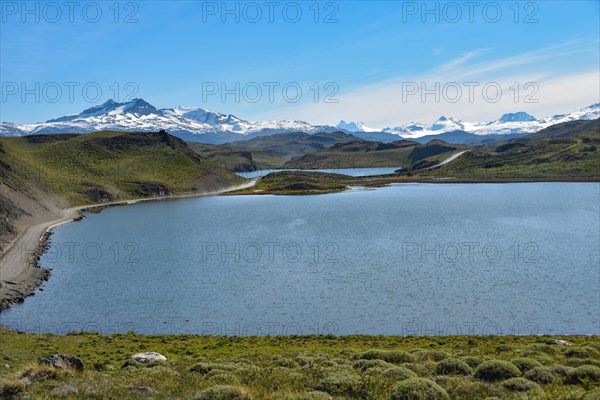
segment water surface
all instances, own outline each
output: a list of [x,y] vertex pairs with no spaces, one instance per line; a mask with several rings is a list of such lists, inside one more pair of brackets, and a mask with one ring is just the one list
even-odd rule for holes
[[517,183],[513,184],[400,184],[374,190],[353,190],[336,194],[305,196],[221,196],[145,203],[108,209],[99,214],[88,214],[84,221],[59,227],[52,237],[53,246],[41,262],[54,270],[43,291],[0,315],[0,323],[22,330],[62,333],[74,330],[109,332],[130,330],[148,334],[185,333],[232,335],[308,334],[312,333],[408,335],[465,334],[600,334],[599,184],[595,183]]
[[393,173],[397,170],[402,168],[399,167],[395,168],[383,167],[378,167],[374,168],[345,168],[323,169],[306,169],[302,170],[298,169],[276,169],[260,170],[248,172],[239,172],[235,174],[249,179],[266,176],[270,173],[286,171],[298,171],[315,172],[334,173],[357,177],[387,175],[395,174]]

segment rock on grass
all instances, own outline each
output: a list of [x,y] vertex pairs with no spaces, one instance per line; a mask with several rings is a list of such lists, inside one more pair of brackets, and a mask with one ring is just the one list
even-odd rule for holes
[[38,362],[39,365],[48,365],[52,367],[64,370],[71,369],[80,372],[84,371],[84,364],[82,360],[78,357],[66,354],[55,354],[39,359]]

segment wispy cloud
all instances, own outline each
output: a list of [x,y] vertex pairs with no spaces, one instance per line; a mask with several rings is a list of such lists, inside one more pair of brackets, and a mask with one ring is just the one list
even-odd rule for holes
[[[515,111],[526,111],[538,116],[542,116],[571,111],[599,101],[600,83],[597,60],[596,65],[576,68],[558,65],[563,61],[576,54],[589,53],[598,49],[598,42],[571,41],[533,51],[501,58],[489,58],[494,49],[478,49],[462,54],[455,58],[421,73],[409,76],[400,76],[344,91],[343,85],[337,98],[340,102],[331,104],[305,103],[294,106],[286,106],[268,113],[269,118],[303,119],[313,123],[334,124],[342,119],[360,120],[374,127],[398,126],[411,121],[431,122],[444,113],[466,120],[483,120],[494,119],[503,113]],[[406,97],[407,82],[419,85],[419,93]],[[427,90],[441,89],[437,100],[434,93],[421,97],[421,86]],[[471,97],[466,82],[477,82]],[[462,94],[456,102],[455,86],[459,86]],[[499,99],[495,92],[498,87],[502,90]],[[483,88],[487,86],[490,91],[485,94]],[[444,93],[444,84],[448,90]]]

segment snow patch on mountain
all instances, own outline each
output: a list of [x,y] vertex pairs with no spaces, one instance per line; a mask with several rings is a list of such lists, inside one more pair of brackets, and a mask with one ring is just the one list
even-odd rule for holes
[[[412,122],[403,126],[382,128],[380,131],[398,135],[408,139],[454,131],[463,131],[480,135],[503,134],[526,134],[536,132],[549,126],[560,123],[577,120],[591,120],[600,118],[600,102],[568,114],[562,114],[538,119],[523,111],[504,114],[496,120],[484,122],[466,122],[450,117],[442,116],[430,125]],[[347,127],[358,128],[356,130],[346,129],[352,132],[362,132],[359,125],[352,122],[346,122],[342,121]]]
[[351,132],[380,132],[381,130],[380,129],[372,128],[368,127],[367,125],[362,122],[347,122],[343,120],[341,120],[336,126],[337,128],[345,130]]
[[19,136],[32,134],[55,133],[84,133],[103,130],[128,131],[143,131],[164,129],[174,134],[185,134],[200,135],[207,134],[221,136],[230,140],[232,136],[241,136],[293,132],[332,132],[339,129],[329,126],[315,126],[303,121],[270,120],[257,122],[244,120],[230,114],[225,114],[196,107],[187,107],[181,106],[164,109],[158,109],[141,99],[135,99],[129,102],[120,103],[109,100],[102,104],[87,109],[79,114],[64,116],[41,123],[27,124],[18,124],[7,122],[0,122],[0,136]]
[[204,138],[210,137],[210,142],[216,143],[278,133],[301,132],[309,133],[343,131],[350,133],[384,133],[397,135],[409,139],[455,131],[463,131],[480,135],[497,134],[525,134],[535,132],[555,124],[576,120],[590,120],[600,118],[600,102],[568,114],[561,114],[538,119],[523,111],[501,115],[497,120],[482,122],[466,122],[450,117],[442,116],[430,125],[414,122],[395,127],[387,127],[382,129],[370,127],[363,122],[341,121],[336,126],[320,125],[312,125],[305,121],[281,120],[249,121],[231,115],[196,107],[177,106],[172,108],[158,109],[142,99],[133,99],[132,101],[121,103],[109,100],[99,105],[91,107],[75,115],[68,115],[41,123],[27,124],[20,124],[9,122],[0,122],[0,136],[19,136],[33,134],[56,133],[85,133],[102,130],[123,131],[156,131],[163,129],[175,135],[200,135]]

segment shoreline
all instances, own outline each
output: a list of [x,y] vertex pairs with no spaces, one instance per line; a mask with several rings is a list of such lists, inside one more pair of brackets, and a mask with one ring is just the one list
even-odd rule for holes
[[16,304],[23,302],[28,297],[34,295],[36,290],[50,277],[51,271],[43,268],[39,265],[39,260],[48,247],[50,238],[52,234],[52,230],[60,226],[85,219],[83,212],[99,212],[106,208],[135,204],[143,202],[221,195],[228,192],[246,189],[255,185],[258,179],[253,179],[242,184],[232,186],[219,190],[208,192],[135,199],[93,204],[63,209],[59,213],[59,218],[47,220],[26,226],[22,230],[9,244],[3,254],[0,254],[0,313]]
[[402,176],[380,175],[381,176],[358,177],[353,177],[349,176],[343,182],[346,186],[340,189],[334,188],[329,188],[321,190],[279,190],[270,188],[258,190],[243,190],[227,193],[227,195],[311,195],[340,193],[348,190],[354,187],[375,188],[379,188],[386,187],[392,184],[497,184],[520,183],[600,183],[600,176],[588,177],[556,178],[492,178],[494,179],[472,178],[437,177],[429,176]]

